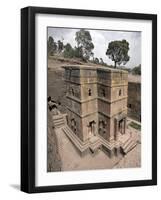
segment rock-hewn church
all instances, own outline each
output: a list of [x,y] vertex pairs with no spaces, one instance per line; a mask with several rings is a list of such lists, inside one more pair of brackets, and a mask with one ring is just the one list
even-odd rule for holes
[[66,89],[67,111],[67,126],[63,128],[64,131],[75,146],[82,155],[86,154],[88,152],[96,153],[100,148],[110,156],[117,155],[121,152],[126,153],[127,147],[131,144],[131,139],[129,135],[126,131],[127,110],[128,72],[123,70],[109,68],[107,67],[102,67],[79,65],[73,66],[64,66],[65,72]]

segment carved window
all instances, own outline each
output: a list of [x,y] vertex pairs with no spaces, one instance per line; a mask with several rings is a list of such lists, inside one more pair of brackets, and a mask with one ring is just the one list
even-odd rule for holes
[[106,126],[107,124],[104,120],[100,120],[99,123],[99,133],[102,134],[106,134],[106,128],[107,130]]
[[105,97],[106,96],[105,89],[102,89],[102,96]]
[[130,104],[127,106],[130,108],[132,108],[132,105]]
[[103,121],[101,119],[99,122],[99,128],[103,128]]
[[71,128],[76,135],[76,129],[77,131],[76,127],[76,123],[75,119],[71,119]]
[[71,92],[74,97],[74,89],[72,87]]
[[119,93],[119,95],[120,97],[122,92],[120,88]]
[[91,89],[88,90],[88,95],[91,96],[92,94]]
[[71,126],[73,129],[74,125],[74,119],[71,119]]

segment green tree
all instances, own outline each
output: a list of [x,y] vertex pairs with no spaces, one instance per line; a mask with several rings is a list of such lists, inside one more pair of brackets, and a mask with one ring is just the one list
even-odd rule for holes
[[132,69],[132,73],[136,75],[141,75],[141,64],[137,66]]
[[74,52],[74,56],[77,58],[82,58],[82,48],[80,47],[75,47]]
[[63,50],[64,46],[62,41],[58,40],[57,44],[58,42],[57,48],[59,53],[61,53]]
[[99,64],[99,60],[96,56],[96,58],[94,58],[94,62],[95,64]]
[[57,50],[57,45],[55,41],[54,43],[54,40],[52,36],[49,36],[47,43],[47,47],[48,55],[54,55],[54,54]]
[[47,47],[48,55],[52,55],[53,53],[54,40],[53,37],[49,36],[47,43]]
[[103,65],[104,65],[104,62],[102,58],[100,58],[100,64]]
[[73,58],[74,56],[74,50],[70,44],[71,43],[67,43],[64,47],[64,53],[63,51],[64,57],[70,58]]
[[108,48],[106,52],[106,54],[113,62],[114,60],[114,65],[116,69],[117,63],[118,65],[122,64],[125,65],[129,60],[130,58],[128,54],[129,48],[129,43],[125,40],[121,40],[123,41],[113,41],[109,43]]
[[81,31],[76,32],[76,36],[75,39],[77,43],[76,51],[78,51],[78,53],[77,53],[82,59],[86,61],[89,60],[89,59],[92,55],[92,51],[94,48],[94,44],[92,43],[92,39],[89,31],[88,31],[84,29],[79,30]]

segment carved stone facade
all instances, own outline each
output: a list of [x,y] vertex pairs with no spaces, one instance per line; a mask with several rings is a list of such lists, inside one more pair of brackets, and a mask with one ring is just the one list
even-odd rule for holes
[[81,65],[74,66],[64,66],[65,72],[67,105],[67,125],[71,128],[73,132],[82,142],[86,142],[92,138],[96,136],[101,138],[109,144],[114,142],[118,140],[120,136],[126,134],[126,124],[127,108],[128,74],[126,71],[104,67],[87,66]]
[[[91,69],[89,68],[82,69],[79,67],[66,67],[65,76],[67,87],[67,120],[69,126],[74,132],[82,141],[86,141],[90,137],[93,135],[97,134],[97,129],[98,114],[97,109],[98,111],[97,102],[97,73],[96,69],[89,70]],[[73,128],[74,125],[74,130]]]
[[[127,72],[120,70],[115,70],[103,68],[99,68],[97,69],[98,79],[98,83],[97,81],[98,89],[98,121],[99,125],[102,120],[104,124],[104,128],[103,135],[101,132],[101,136],[105,139],[109,141],[115,140],[117,139],[119,134],[124,134],[125,132],[125,128],[124,124],[126,123],[127,105],[127,95],[128,81],[127,83],[128,74]],[[124,127],[124,128],[123,132],[120,127]],[[99,129],[100,131],[100,126]]]

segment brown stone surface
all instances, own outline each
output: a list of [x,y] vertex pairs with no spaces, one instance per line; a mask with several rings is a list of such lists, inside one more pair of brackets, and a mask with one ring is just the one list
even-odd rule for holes
[[[88,153],[82,157],[78,152],[76,148],[71,142],[65,134],[61,129],[56,129],[56,134],[58,139],[58,143],[60,155],[62,162],[62,171],[84,170],[101,169],[123,168],[131,168],[140,167],[141,161],[141,145],[139,144],[134,148],[126,155],[124,156],[120,154],[118,154],[117,158],[115,155],[111,158],[101,150],[98,150],[97,154]],[[129,127],[129,131],[132,132],[136,132],[136,130],[132,128]],[[128,123],[131,121],[129,118]]]
[[62,171],[84,170],[99,169],[110,169],[114,167],[119,161],[122,158],[120,157],[116,157],[110,158],[102,151],[100,150],[96,153],[98,154],[93,155],[90,153],[89,153],[82,157],[77,151],[75,147],[63,132],[60,128],[56,132],[58,138],[58,142],[59,150],[62,162]]
[[137,144],[137,146],[133,149],[126,155],[123,157],[122,158],[114,167],[115,168],[136,168],[141,167],[141,144]]
[[111,69],[107,67],[94,66],[82,65],[72,65],[70,66],[64,66],[65,72],[65,79],[67,86],[67,103],[68,123],[69,127],[73,130],[72,120],[75,120],[75,126],[74,131],[77,136],[83,141],[87,140],[90,136],[91,131],[93,135],[100,134],[105,139],[109,141],[114,140],[116,132],[115,125],[115,118],[117,115],[126,117],[127,111],[127,97],[128,73],[125,71],[117,69]]
[[138,121],[141,121],[141,84],[138,82],[128,82],[128,115]]

